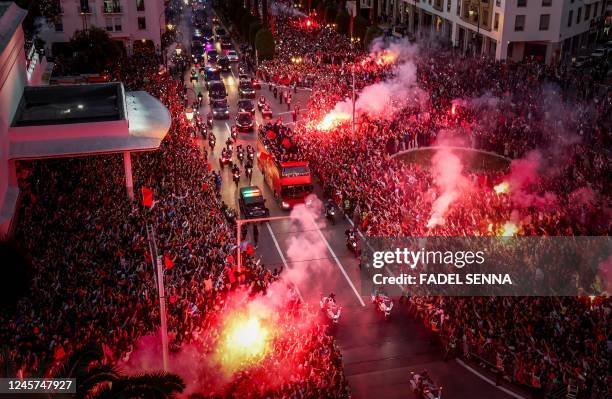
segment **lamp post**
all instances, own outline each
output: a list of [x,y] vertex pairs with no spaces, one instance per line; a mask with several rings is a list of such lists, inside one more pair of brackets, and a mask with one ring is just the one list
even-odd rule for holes
[[152,261],[153,269],[156,273],[156,279],[157,283],[160,312],[160,323],[162,346],[162,354],[163,368],[167,373],[169,364],[168,347],[167,320],[164,280],[162,266],[162,259],[159,255],[155,238],[155,232],[153,226],[147,224],[146,226],[148,243]]

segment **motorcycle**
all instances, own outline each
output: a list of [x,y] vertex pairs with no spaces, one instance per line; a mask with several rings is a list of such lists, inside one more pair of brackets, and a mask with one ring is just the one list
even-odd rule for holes
[[261,112],[262,112],[262,117],[265,119],[271,119],[273,118],[273,114],[271,109],[269,105],[267,103],[263,108]]
[[333,226],[334,224],[335,226],[335,217],[336,213],[335,206],[332,205],[334,204],[327,204],[325,210],[326,218],[329,219]]
[[208,127],[212,128],[213,126],[213,118],[212,114],[208,114],[210,115],[207,115],[207,123]]
[[415,373],[411,371],[410,384],[411,388],[417,398],[422,399],[441,399],[442,391],[442,387],[437,387],[426,373],[420,374]]
[[247,145],[247,158],[249,161],[253,161],[254,159],[254,150],[252,146],[251,145]]
[[240,171],[238,170],[234,170],[233,173],[233,179],[236,185],[237,186],[238,186],[240,179]]
[[242,163],[243,165],[244,157],[244,152],[242,151],[238,151],[237,153],[237,157],[241,165]]
[[223,169],[226,165],[231,166],[232,166],[232,162],[231,158],[232,154],[230,150],[223,149],[221,156],[219,160],[220,164],[220,169]]
[[215,149],[214,148],[216,144],[216,138],[212,132],[210,136],[209,134],[208,142],[209,140],[209,145],[211,149]]
[[235,126],[233,128],[232,126],[231,133],[231,137],[234,142],[238,141],[237,140],[237,130]]
[[267,103],[265,97],[261,96],[258,101],[257,108],[258,106],[259,111],[262,112],[264,107]]
[[347,236],[347,240],[346,244],[348,249],[357,257],[359,257],[359,250],[356,236],[354,234],[350,234]]
[[250,183],[252,179],[252,169],[251,167],[247,167],[245,170],[246,176],[250,185]]
[[383,315],[385,320],[388,320],[390,316],[390,313],[393,307],[393,302],[391,298],[384,294],[375,294],[371,296],[372,303],[375,305],[377,311]]
[[338,306],[333,298],[327,297],[323,297],[320,301],[320,307],[329,321],[334,325],[338,323],[341,312],[341,307]]

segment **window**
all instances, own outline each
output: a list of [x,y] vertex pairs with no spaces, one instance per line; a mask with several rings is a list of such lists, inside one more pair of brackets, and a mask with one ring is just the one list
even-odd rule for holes
[[499,28],[499,13],[496,12],[494,18],[494,29],[496,32]]
[[589,3],[585,8],[585,21],[589,20],[591,12],[591,6]]
[[89,1],[87,0],[80,0],[80,8],[81,12],[85,13],[89,13],[90,12],[89,5]]
[[542,7],[548,7],[552,5],[552,0],[542,0]]
[[572,26],[573,16],[573,10],[570,10],[568,16],[568,22],[567,26],[570,27]]
[[605,10],[606,2],[604,1],[602,1],[601,6],[601,10],[600,15],[603,15]]
[[517,0],[517,7],[526,7],[527,5],[527,0]]
[[523,31],[525,27],[525,15],[516,15],[515,22],[515,31]]
[[446,10],[449,14],[451,11],[451,0],[447,0],[447,10]]
[[145,9],[144,0],[136,0],[136,5],[137,11],[144,11]]
[[549,29],[550,18],[550,14],[542,14],[541,16],[540,14],[539,30],[541,31],[545,31]]
[[119,32],[122,31],[122,19],[119,17],[118,17],[114,19],[114,30]]
[[501,7],[501,0],[496,0],[496,6]]
[[144,17],[138,17],[138,29],[141,30],[146,30],[146,18]]
[[579,24],[581,21],[582,11],[582,7],[579,7],[577,13],[576,23]]
[[113,21],[113,19],[111,18],[106,18],[105,21],[106,31],[112,32],[114,28]]
[[599,2],[595,2],[593,8],[593,16],[594,18],[597,17],[598,10],[599,4]]

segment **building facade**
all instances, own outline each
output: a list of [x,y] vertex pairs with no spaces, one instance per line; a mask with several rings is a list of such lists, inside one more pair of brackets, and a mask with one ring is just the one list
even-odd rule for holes
[[595,43],[602,30],[606,12],[606,0],[361,0],[363,6],[371,8],[374,2],[378,2],[379,23],[405,27],[406,32],[418,36],[433,36],[461,49],[491,56],[501,60],[520,61],[531,57],[542,60],[548,63],[560,61]]
[[59,0],[60,14],[52,21],[48,21],[48,26],[40,32],[40,36],[46,43],[47,54],[52,54],[54,50],[63,44],[68,42],[77,30],[82,30],[94,26],[105,30],[115,40],[121,43],[127,52],[131,53],[136,46],[152,46],[158,50],[161,46],[161,34],[165,25],[164,0]]

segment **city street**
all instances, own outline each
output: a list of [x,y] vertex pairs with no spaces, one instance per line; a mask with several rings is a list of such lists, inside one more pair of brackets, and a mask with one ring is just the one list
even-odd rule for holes
[[[327,221],[321,211],[320,215],[309,216],[310,220],[298,222],[291,220],[267,222],[259,225],[259,245],[256,251],[268,269],[306,269],[309,273],[295,285],[303,300],[316,307],[321,297],[333,292],[342,308],[342,316],[336,334],[343,358],[345,369],[354,397],[358,399],[377,398],[404,398],[412,396],[409,383],[410,373],[428,371],[436,383],[443,386],[444,398],[457,399],[472,397],[501,398],[522,397],[510,391],[501,390],[470,371],[454,360],[445,362],[440,348],[431,343],[431,333],[420,323],[409,316],[404,308],[396,301],[390,321],[381,320],[368,296],[362,296],[358,260],[346,247],[345,230],[351,227],[351,221],[337,216],[338,221],[333,225]],[[214,120],[212,129],[218,141],[212,153],[207,140],[198,138],[201,149],[209,151],[209,161],[216,171],[219,167],[218,160],[237,113],[238,89],[238,65],[234,62],[231,73],[222,73],[222,78],[227,90],[231,116],[226,120]],[[221,173],[223,178],[222,199],[229,206],[238,210],[238,192],[240,187],[248,186],[243,167],[240,185],[236,186],[232,180],[231,168],[225,167]],[[271,216],[287,216],[291,213],[280,209],[255,162],[252,184],[263,189]],[[280,104],[264,82],[253,102],[256,103],[260,95],[264,95],[272,108],[274,122],[280,115],[285,124],[294,124],[285,104]],[[207,93],[202,79],[193,86],[196,93],[203,92],[204,100],[199,113],[204,116],[209,112]],[[237,144],[256,146],[256,130],[248,133],[239,132]],[[312,244],[312,250],[289,248],[305,235]],[[306,89],[299,89],[292,103],[306,104],[310,91]],[[315,193],[320,200],[324,200],[319,186],[315,183]],[[257,127],[264,122],[260,112],[256,111]],[[252,228],[249,228],[248,240],[252,241]],[[185,21],[189,21],[189,9],[186,9]],[[189,90],[189,97],[192,102],[194,93]],[[238,162],[234,151],[234,162]]]

